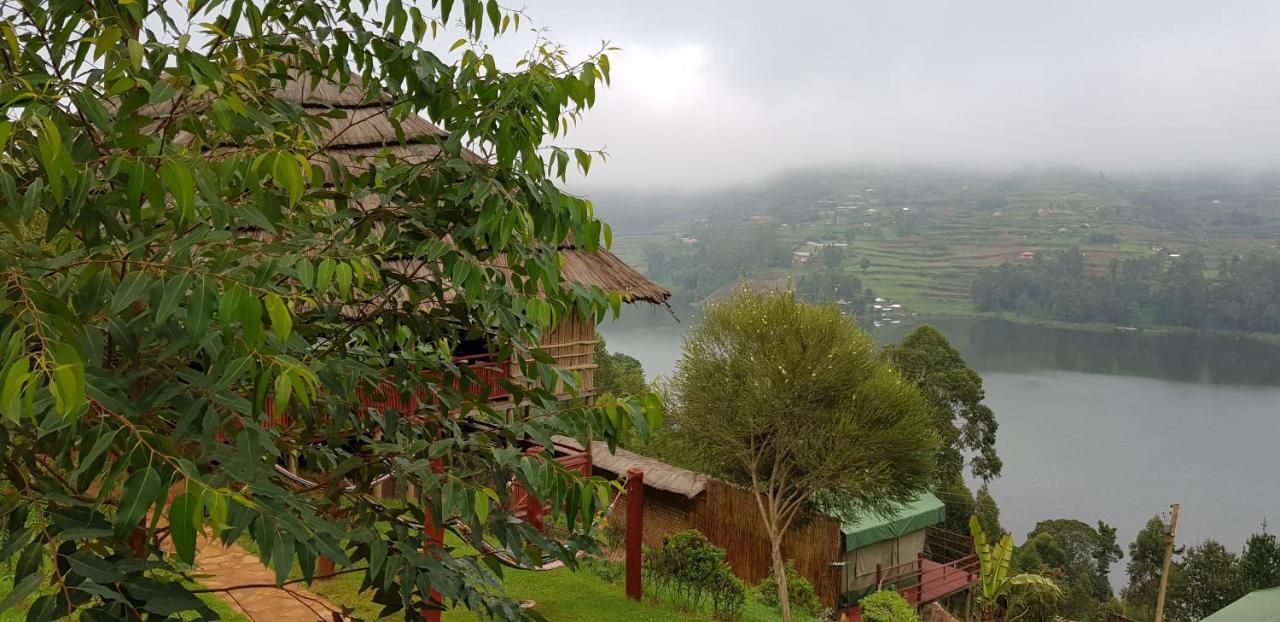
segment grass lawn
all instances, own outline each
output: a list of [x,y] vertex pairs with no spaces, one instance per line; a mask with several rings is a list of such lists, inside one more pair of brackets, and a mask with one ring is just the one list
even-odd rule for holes
[[[508,596],[536,601],[536,610],[552,622],[593,622],[603,620],[634,622],[706,622],[712,619],[709,614],[678,612],[664,603],[647,598],[643,603],[626,598],[622,586],[607,582],[584,569],[577,572],[560,569],[546,572],[512,571],[506,573],[504,583]],[[356,616],[373,619],[381,608],[369,602],[368,596],[359,594],[360,579],[354,573],[311,585],[311,590],[331,601],[354,607]],[[741,622],[771,622],[780,619],[777,611],[749,598],[742,612]],[[449,611],[443,616],[444,622],[470,622],[479,619],[475,614],[465,611]],[[798,614],[795,620],[807,622],[812,618]]]

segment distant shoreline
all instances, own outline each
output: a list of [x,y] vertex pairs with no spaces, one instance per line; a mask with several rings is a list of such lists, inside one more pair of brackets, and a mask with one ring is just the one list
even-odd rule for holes
[[[1002,320],[1019,324],[1096,333],[1116,333],[1159,336],[1166,335],[1189,335],[1241,341],[1249,341],[1280,346],[1280,334],[1270,333],[1259,333],[1163,326],[1151,327],[1123,327],[1097,322],[1071,322],[1041,319],[1011,314],[972,311],[974,312],[940,312],[920,313],[910,317],[915,323],[925,324],[930,319],[989,319]],[[1121,330],[1124,328],[1134,328],[1134,330]]]

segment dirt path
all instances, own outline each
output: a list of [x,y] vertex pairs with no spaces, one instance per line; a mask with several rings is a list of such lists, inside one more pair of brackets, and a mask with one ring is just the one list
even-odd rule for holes
[[339,620],[340,609],[299,585],[275,586],[275,573],[263,565],[257,557],[234,543],[226,547],[216,541],[201,538],[197,545],[196,560],[198,581],[203,587],[217,589],[243,585],[254,586],[215,594],[254,622],[310,622]]

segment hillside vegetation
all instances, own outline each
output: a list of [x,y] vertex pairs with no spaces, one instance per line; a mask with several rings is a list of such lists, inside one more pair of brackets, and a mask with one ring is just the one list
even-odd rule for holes
[[1007,264],[1015,265],[1079,248],[1087,274],[1105,275],[1110,266],[1132,260],[1167,261],[1195,252],[1204,259],[1205,279],[1214,279],[1219,268],[1246,254],[1272,251],[1280,235],[1280,177],[1254,176],[1115,177],[1079,170],[1042,170],[1000,175],[941,170],[884,170],[858,169],[814,172],[783,178],[752,192],[734,191],[698,213],[685,212],[673,229],[651,225],[644,236],[620,236],[616,244],[621,254],[673,289],[679,299],[699,303],[743,278],[776,283],[824,268],[817,259],[825,249],[840,248],[839,270],[857,277],[863,287],[914,312],[929,314],[965,314],[979,312],[971,298],[974,279],[985,270]]

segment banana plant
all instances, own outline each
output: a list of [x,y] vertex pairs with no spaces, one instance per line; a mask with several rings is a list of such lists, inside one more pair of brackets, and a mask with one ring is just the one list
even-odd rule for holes
[[970,526],[976,552],[980,562],[979,580],[972,595],[983,620],[996,620],[998,615],[1007,614],[1009,601],[1023,590],[1045,590],[1055,593],[1062,591],[1053,580],[1042,575],[1026,573],[1011,574],[1011,563],[1013,555],[1013,542],[1010,534],[1005,534],[993,545],[976,517],[971,515]]

